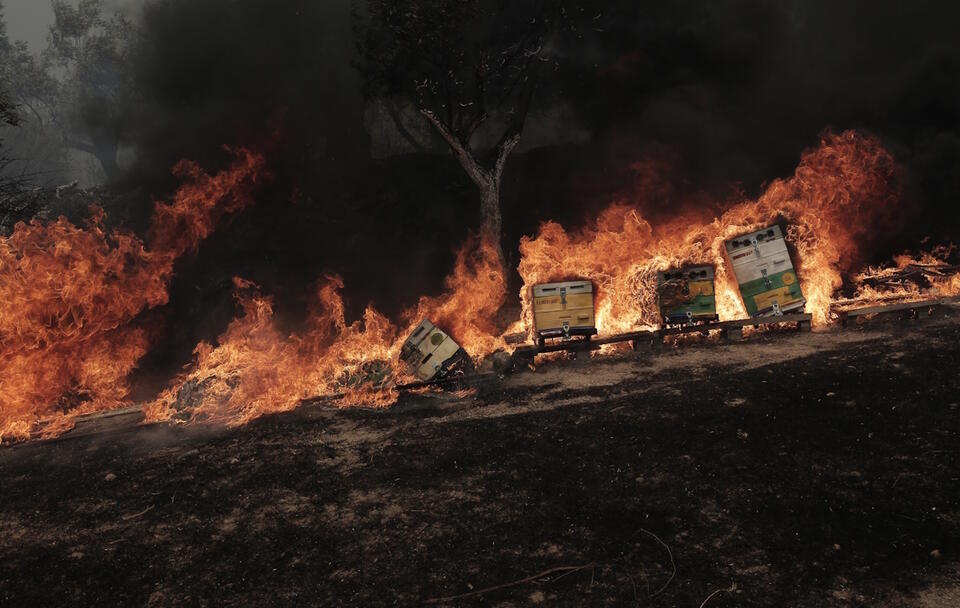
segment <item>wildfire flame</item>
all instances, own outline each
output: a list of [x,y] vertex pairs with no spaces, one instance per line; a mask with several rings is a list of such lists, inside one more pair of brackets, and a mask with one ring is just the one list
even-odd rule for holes
[[724,241],[784,219],[788,225],[786,239],[792,248],[802,289],[816,326],[829,324],[832,295],[842,284],[843,273],[859,263],[860,241],[866,239],[876,219],[882,218],[897,199],[891,181],[897,169],[892,158],[875,138],[847,132],[823,135],[819,147],[805,152],[793,177],[773,182],[758,199],[737,203],[709,222],[693,211],[656,226],[642,217],[643,201],[617,202],[601,213],[593,225],[571,234],[555,222],[544,222],[536,238],[523,237],[520,246],[522,257],[518,270],[525,283],[520,295],[525,313],[524,328],[531,329],[531,287],[536,284],[575,278],[591,279],[596,287],[596,315],[599,332],[606,334],[659,325],[656,289],[656,272],[685,264],[715,264],[717,308],[721,321],[747,316],[724,252]]
[[398,356],[404,340],[424,316],[448,330],[466,350],[479,359],[501,345],[492,320],[505,299],[506,284],[495,247],[489,242],[471,239],[459,252],[453,273],[447,278],[443,295],[421,298],[417,305],[402,315],[403,322],[399,327],[368,305],[362,320],[347,324],[340,292],[344,287],[340,277],[327,277],[317,288],[305,331],[287,336],[279,331],[274,320],[271,299],[260,295],[255,286],[241,279],[234,279],[243,315],[232,322],[215,347],[202,342],[196,349],[197,364],[145,410],[149,421],[169,420],[185,409],[190,420],[209,420],[236,425],[268,413],[291,410],[306,399],[332,395],[337,406],[386,406],[396,402],[395,380],[406,378],[407,372],[399,366]]
[[77,227],[62,217],[50,223],[19,223],[8,237],[0,237],[0,440],[27,438],[37,421],[48,418],[47,434],[56,434],[71,427],[72,416],[120,407],[129,391],[127,378],[149,346],[146,331],[134,321],[142,311],[167,303],[174,262],[208,236],[222,215],[241,210],[252,203],[252,190],[263,168],[262,157],[239,149],[230,168],[214,176],[207,175],[195,164],[183,160],[174,167],[174,174],[185,182],[169,203],[156,203],[147,243],[129,232],[104,230],[104,212],[95,206],[86,228]]
[[855,293],[853,298],[837,300],[834,307],[840,310],[880,303],[907,302],[925,299],[930,297],[953,296],[960,294],[960,265],[953,265],[948,261],[954,256],[956,248],[952,245],[936,247],[933,251],[920,253],[915,255],[903,254],[895,257],[892,265],[877,267],[868,267],[854,277]]
[[[724,241],[778,222],[786,226],[786,237],[815,326],[827,325],[845,276],[852,277],[854,297],[843,304],[960,293],[960,273],[946,262],[953,250],[897,258],[893,267],[869,268],[856,275],[871,236],[897,206],[896,164],[877,139],[847,131],[822,136],[819,146],[804,153],[793,177],[772,182],[759,198],[727,205],[718,217],[706,217],[703,209],[680,213],[659,224],[643,218],[644,200],[617,200],[581,231],[569,232],[552,220],[542,224],[537,235],[520,240],[523,317],[505,333],[532,329],[531,289],[534,284],[571,279],[591,279],[595,285],[597,327],[603,335],[659,325],[656,272],[688,264],[715,265],[717,309],[722,320],[747,316],[724,250]],[[157,204],[147,245],[130,233],[103,230],[103,213],[96,209],[86,229],[74,226],[62,218],[49,224],[19,224],[11,235],[0,240],[0,439],[27,437],[39,418],[49,419],[48,435],[70,428],[70,416],[124,405],[128,391],[127,378],[149,346],[146,331],[135,323],[140,312],[165,303],[174,261],[209,235],[222,215],[247,207],[264,161],[258,156],[240,151],[232,168],[211,178],[190,162],[177,165],[176,173],[188,180],[170,204]],[[274,316],[272,299],[247,280],[235,279],[235,295],[241,312],[214,344],[198,344],[193,365],[144,409],[148,420],[200,420],[239,425],[264,414],[292,409],[304,400],[326,396],[339,406],[387,406],[397,399],[396,383],[410,379],[397,358],[404,340],[424,317],[432,320],[478,360],[505,346],[496,317],[506,298],[507,282],[495,244],[474,236],[461,249],[441,295],[422,298],[394,323],[369,305],[360,320],[346,322],[340,277],[327,276],[317,285],[304,329],[292,334],[282,331]],[[920,268],[925,284],[908,280]]]
[[[367,309],[364,319],[348,325],[345,321],[343,303],[339,293],[344,283],[337,277],[327,277],[316,291],[312,311],[305,331],[300,335],[285,335],[277,329],[273,316],[272,299],[260,294],[256,286],[241,279],[234,280],[243,315],[232,322],[215,347],[204,342],[197,346],[197,365],[146,409],[148,420],[170,419],[187,407],[190,418],[240,424],[266,413],[291,409],[304,399],[338,392],[350,386],[349,377],[363,373],[364,364],[389,360],[389,349],[394,340],[395,328],[381,315],[371,308]],[[371,390],[372,399],[378,396]]]

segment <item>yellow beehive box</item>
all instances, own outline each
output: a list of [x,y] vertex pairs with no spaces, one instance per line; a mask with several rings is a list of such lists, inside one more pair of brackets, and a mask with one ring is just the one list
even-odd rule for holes
[[594,307],[593,286],[591,282],[581,280],[537,285],[533,287],[533,305],[535,329],[538,339],[553,338],[568,338],[576,335],[588,337],[596,334]]
[[457,367],[461,367],[469,361],[469,357],[465,352],[451,337],[435,326],[427,319],[423,319],[402,346],[400,358],[406,365],[409,372],[421,380],[428,381],[445,375],[451,370]]

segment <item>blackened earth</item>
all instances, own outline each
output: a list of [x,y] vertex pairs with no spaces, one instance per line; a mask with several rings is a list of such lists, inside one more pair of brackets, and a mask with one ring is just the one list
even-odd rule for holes
[[960,320],[941,310],[930,318],[877,321],[836,333],[754,335],[741,344],[705,343],[597,360],[549,362],[481,389],[475,396],[428,395],[405,398],[393,410],[337,410],[316,404],[234,429],[142,427],[0,449],[0,605],[419,606],[432,599],[471,593],[554,570],[550,575],[439,605],[486,606],[734,606],[957,606],[960,598]]

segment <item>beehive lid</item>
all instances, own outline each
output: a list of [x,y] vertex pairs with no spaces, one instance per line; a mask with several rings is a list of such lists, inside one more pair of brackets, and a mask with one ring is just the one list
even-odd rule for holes
[[592,282],[584,279],[579,281],[572,281],[535,285],[533,288],[534,297],[542,297],[560,294],[561,288],[566,288],[567,295],[581,293],[592,293]]
[[430,334],[434,327],[430,320],[425,318],[409,336],[406,341],[410,345],[415,346],[421,342],[426,336]]
[[686,266],[665,271],[658,272],[658,279],[660,283],[670,280],[676,279],[689,280],[713,280],[715,272],[714,267],[710,265],[702,265],[700,266]]
[[746,247],[751,247],[754,240],[761,242],[771,241],[784,238],[779,225],[773,225],[766,228],[744,235],[729,240],[725,242],[726,248],[730,251]]

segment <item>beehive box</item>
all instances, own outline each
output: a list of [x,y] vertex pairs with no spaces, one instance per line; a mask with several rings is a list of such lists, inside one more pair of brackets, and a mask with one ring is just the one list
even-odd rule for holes
[[442,377],[469,357],[456,341],[432,324],[428,319],[424,319],[407,339],[401,349],[400,358],[404,363],[411,374],[424,381],[428,381]]
[[539,339],[562,337],[567,338],[578,335],[588,337],[596,334],[594,306],[593,286],[590,281],[569,281],[537,285],[533,287],[533,301],[535,329]]
[[714,283],[715,273],[713,266],[690,266],[672,269],[658,273],[658,298],[661,317],[665,325],[708,322],[717,320],[716,304]]
[[788,312],[802,311],[805,302],[794,267],[790,258],[783,232],[778,224],[764,229],[726,241],[725,246],[738,283],[741,296],[749,315],[754,316],[776,315]]

